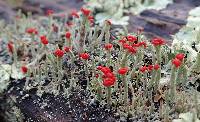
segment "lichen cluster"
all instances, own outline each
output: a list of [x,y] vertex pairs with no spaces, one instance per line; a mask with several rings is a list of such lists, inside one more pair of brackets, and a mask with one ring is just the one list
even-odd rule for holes
[[[121,32],[112,32],[112,20],[105,19],[102,25],[97,25],[92,15],[92,11],[86,8],[81,8],[80,12],[73,11],[70,15],[65,15],[58,18],[54,18],[52,9],[47,11],[48,16],[34,21],[30,13],[27,17],[20,13],[17,16],[14,24],[6,25],[2,24],[0,28],[4,28],[0,34],[1,38],[7,45],[7,52],[12,59],[11,66],[5,70],[0,70],[0,73],[4,74],[0,83],[7,86],[12,77],[12,82],[16,82],[22,79],[25,80],[23,91],[29,91],[33,89],[37,89],[37,94],[40,98],[46,93],[53,94],[55,97],[60,95],[69,98],[72,94],[74,89],[82,89],[90,93],[90,96],[96,100],[103,106],[110,108],[110,110],[116,109],[112,114],[119,114],[120,119],[128,118],[132,121],[169,121],[173,119],[178,118],[178,114],[190,111],[194,114],[195,119],[199,118],[200,112],[198,96],[196,89],[198,87],[195,83],[199,77],[191,74],[195,73],[199,73],[200,60],[199,51],[194,60],[190,60],[186,51],[174,48],[172,52],[171,47],[167,45],[165,40],[157,37],[149,39],[144,36],[140,28],[137,33],[128,33],[126,29]],[[7,89],[3,85],[1,92]],[[195,87],[189,87],[190,82]],[[3,69],[7,65],[1,65]],[[22,98],[26,100],[27,95]]]

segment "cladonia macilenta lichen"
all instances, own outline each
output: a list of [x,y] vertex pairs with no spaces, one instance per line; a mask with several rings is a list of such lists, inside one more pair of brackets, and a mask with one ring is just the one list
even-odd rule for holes
[[[162,120],[169,121],[177,117],[178,114],[194,109],[198,118],[199,116],[199,102],[197,99],[198,94],[193,98],[190,97],[198,87],[196,83],[194,88],[188,88],[188,82],[193,80],[197,77],[188,74],[194,71],[199,74],[199,51],[197,57],[194,62],[190,60],[186,51],[174,48],[172,53],[171,47],[166,44],[166,40],[159,37],[154,37],[149,39],[144,36],[141,29],[134,33],[129,33],[125,30],[123,33],[117,32],[115,33],[111,32],[113,20],[107,20],[103,21],[102,25],[96,25],[92,10],[84,7],[78,12],[74,11],[69,15],[65,15],[72,19],[65,20],[66,18],[55,19],[53,15],[54,10],[47,10],[47,16],[37,21],[32,18],[30,13],[26,18],[20,13],[12,26],[7,25],[3,31],[7,34],[0,34],[7,44],[8,54],[12,57],[13,61],[9,76],[4,75],[6,78],[2,83],[7,80],[8,81],[10,76],[14,78],[11,82],[22,84],[23,89],[16,85],[16,89],[9,88],[10,92],[17,89],[22,97],[18,98],[22,101],[26,100],[30,97],[29,93],[35,91],[38,98],[43,102],[39,104],[41,109],[49,106],[43,98],[47,95],[50,94],[59,99],[55,99],[61,102],[60,96],[72,99],[73,94],[77,94],[81,97],[73,98],[79,103],[81,107],[88,105],[88,101],[94,100],[99,102],[100,105],[107,108],[105,111],[113,112],[121,118],[129,118],[135,121],[151,121]],[[54,114],[44,111],[43,114],[45,119],[53,119]],[[90,98],[84,97],[80,95],[82,89]],[[87,114],[81,114],[82,119],[87,120]],[[167,81],[164,85],[160,83],[163,79]],[[76,110],[79,105],[73,104]],[[2,70],[2,74],[6,74],[6,70]],[[79,114],[74,118],[78,120]],[[37,100],[33,103],[39,103]]]

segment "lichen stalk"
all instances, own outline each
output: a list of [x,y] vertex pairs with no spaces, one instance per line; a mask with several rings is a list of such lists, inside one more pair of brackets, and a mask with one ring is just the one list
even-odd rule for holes
[[128,84],[126,80],[126,75],[122,75],[122,80],[124,87],[124,103],[127,108],[128,106]]
[[111,87],[107,87],[107,101],[110,106],[112,102],[111,100],[111,96],[112,92],[110,91],[112,91]]
[[86,27],[87,17],[85,16],[83,16],[83,18],[80,29],[80,34],[79,47],[79,51],[78,49],[79,53],[81,53],[85,50],[83,49],[85,46],[85,42],[84,38],[85,40],[86,31]]
[[169,96],[170,94],[170,99],[173,100],[174,100],[176,92],[176,67],[174,66],[172,66],[172,68],[170,80],[170,92]]
[[86,75],[87,84],[86,88],[88,91],[90,86],[89,75],[88,62],[88,60],[84,60],[85,71]]
[[[155,80],[155,90],[158,89],[160,78],[161,80],[161,68],[160,68],[156,71]],[[161,46],[154,47],[156,48],[156,54],[157,64],[161,65]]]

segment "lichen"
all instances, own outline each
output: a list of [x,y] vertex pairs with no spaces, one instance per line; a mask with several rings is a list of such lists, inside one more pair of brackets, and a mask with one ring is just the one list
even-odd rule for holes
[[11,70],[11,66],[7,64],[0,64],[0,94],[3,93],[4,90],[6,90],[8,85],[9,85],[10,79]]

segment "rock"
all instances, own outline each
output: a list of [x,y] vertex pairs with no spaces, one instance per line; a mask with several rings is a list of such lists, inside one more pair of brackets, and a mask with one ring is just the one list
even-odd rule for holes
[[14,18],[12,17],[16,17],[14,16],[15,14],[15,12],[3,1],[0,1],[0,19],[3,19],[7,22],[12,22],[10,21]]
[[188,16],[189,11],[197,6],[199,6],[200,4],[200,0],[199,2],[194,0],[189,1],[187,0],[174,0],[174,3],[170,4],[165,8],[161,10],[146,10],[140,13],[142,14],[138,15],[131,15],[130,18],[130,26],[128,26],[128,30],[131,32],[132,31],[137,31],[138,28],[144,28],[144,32],[146,36],[151,38],[156,36],[161,37],[167,40],[168,40],[168,44],[170,44],[171,36],[171,34],[174,34],[178,32],[180,28],[182,28],[187,22],[186,20]]
[[12,22],[13,18],[14,18],[16,13],[18,10],[22,10],[23,13],[26,14],[29,12],[32,12],[34,16],[35,15],[45,15],[46,11],[49,9],[51,9],[55,11],[55,13],[61,12],[65,13],[69,13],[72,9],[81,9],[79,8],[83,5],[83,1],[81,0],[55,0],[51,1],[47,0],[24,0],[21,4],[14,6],[15,5],[11,5],[11,3],[7,1],[6,2],[2,1],[0,1],[0,18],[6,20],[7,24],[8,23]]

